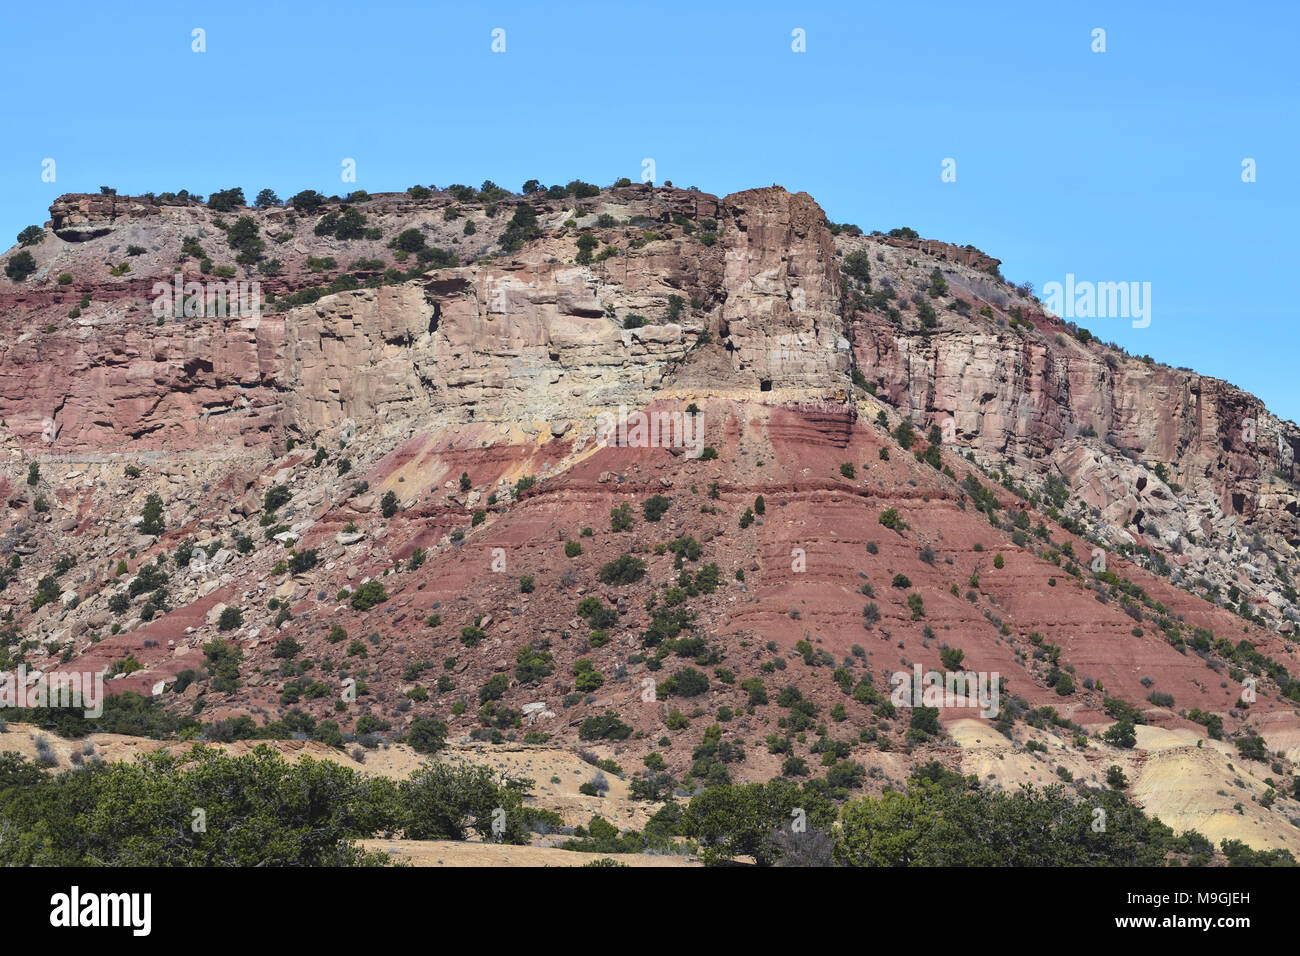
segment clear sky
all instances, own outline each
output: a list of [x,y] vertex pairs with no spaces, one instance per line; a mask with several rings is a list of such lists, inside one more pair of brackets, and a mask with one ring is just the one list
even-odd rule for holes
[[[6,246],[24,225],[44,222],[55,196],[109,185],[128,193],[243,187],[249,198],[267,185],[285,197],[305,187],[329,193],[492,181],[515,190],[525,181],[641,179],[643,158],[654,159],[658,179],[721,194],[774,183],[813,194],[833,220],[879,230],[906,225],[929,237],[976,246],[1001,259],[1005,276],[1041,287],[1055,279],[1151,282],[1151,323],[1144,329],[1123,318],[1080,321],[1105,341],[1228,380],[1259,395],[1276,413],[1300,421],[1298,295],[1291,289],[1300,207],[1300,4],[1287,0],[1240,4],[1150,0],[1081,2],[587,3],[238,2],[185,3],[136,0],[123,4],[45,2],[7,5],[0,40],[0,73],[7,107],[0,156],[0,238]],[[340,180],[343,160],[356,160],[356,183]],[[944,159],[955,160],[956,182],[941,181]],[[1246,158],[1255,160],[1256,182],[1241,181]],[[192,52],[194,29],[203,29],[206,53]],[[55,183],[41,181],[46,158],[55,160]],[[1105,53],[1092,52],[1096,28],[1105,29]],[[493,30],[504,29],[505,52],[493,52]],[[804,31],[806,53],[792,50],[795,29]]]

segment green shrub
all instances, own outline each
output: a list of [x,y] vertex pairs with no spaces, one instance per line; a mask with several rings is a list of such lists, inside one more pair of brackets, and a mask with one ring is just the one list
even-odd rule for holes
[[290,198],[289,203],[296,211],[310,215],[323,206],[326,200],[324,196],[313,190],[304,190]]
[[520,647],[516,654],[516,664],[515,677],[522,683],[533,683],[551,674],[554,668],[552,655],[542,647],[535,647],[531,641]]
[[616,532],[628,531],[632,529],[634,524],[632,513],[630,506],[625,502],[610,512],[611,527],[611,531]]
[[844,257],[841,267],[842,274],[865,285],[870,284],[870,256],[866,250],[857,250]]
[[293,574],[302,574],[316,567],[318,563],[318,549],[309,549],[291,555],[288,562],[288,571]]
[[517,252],[527,242],[540,234],[537,211],[531,204],[524,202],[515,206],[513,215],[498,241],[505,252]]
[[579,740],[609,739],[616,740],[624,740],[631,736],[634,729],[625,724],[611,711],[607,711],[604,715],[585,718],[579,728]]
[[444,723],[433,718],[419,717],[412,721],[407,733],[405,743],[418,753],[431,754],[438,752],[445,747],[448,728]]
[[142,513],[142,519],[138,526],[139,533],[149,535],[161,535],[165,529],[163,517],[163,504],[160,496],[156,493],[151,493],[147,496]]
[[881,512],[878,519],[880,524],[890,529],[900,533],[908,527],[902,520],[897,510],[892,507]]
[[696,669],[688,667],[679,670],[657,686],[657,692],[663,696],[695,697],[706,692],[709,688],[709,681],[706,675]]
[[1102,740],[1114,746],[1128,749],[1134,747],[1136,743],[1136,736],[1133,722],[1129,720],[1119,720],[1102,734]]
[[1261,736],[1251,733],[1247,733],[1233,741],[1239,753],[1243,758],[1258,761],[1267,761],[1269,756],[1265,740]]
[[353,608],[359,611],[364,611],[388,600],[388,596],[384,585],[375,579],[360,584],[350,597],[350,603]]
[[605,682],[602,674],[594,668],[593,662],[587,657],[577,659],[572,667],[575,678],[575,691],[581,693],[591,693],[597,690]]
[[646,561],[629,554],[625,554],[614,560],[604,565],[598,572],[598,578],[602,583],[620,585],[632,584],[644,577],[646,570]]
[[659,495],[655,495],[645,501],[642,506],[644,516],[647,521],[655,522],[659,521],[669,508],[671,504],[671,498],[666,497]]
[[246,205],[243,189],[237,186],[229,189],[216,191],[209,195],[207,204],[209,209],[219,212],[227,212]]
[[37,265],[31,253],[24,250],[12,255],[5,267],[5,275],[14,282],[22,282],[37,270]]

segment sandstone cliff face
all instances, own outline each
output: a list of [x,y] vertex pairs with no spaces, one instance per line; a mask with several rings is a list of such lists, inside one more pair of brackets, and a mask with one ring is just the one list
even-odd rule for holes
[[542,265],[517,270],[485,269],[443,270],[435,280],[373,291],[342,293],[290,313],[284,320],[288,359],[278,381],[285,394],[285,423],[293,434],[312,436],[335,428],[345,417],[359,423],[414,414],[435,423],[543,421],[578,415],[593,405],[646,404],[670,367],[685,356],[699,327],[674,323],[624,330],[606,313],[604,304],[622,300],[622,291],[585,268]]
[[[869,309],[856,314],[855,359],[865,376],[919,425],[952,423],[948,435],[956,446],[972,450],[984,461],[1023,465],[1017,473],[1033,473],[1067,441],[1081,434],[1094,434],[1123,455],[1168,467],[1172,479],[1200,498],[1208,509],[1248,519],[1287,553],[1300,542],[1295,500],[1271,474],[1293,478],[1300,428],[1269,413],[1257,399],[1225,382],[1125,356],[1096,343],[1082,344],[1030,299],[984,297],[985,278],[970,268],[949,265],[941,268],[954,294],[995,310],[993,319],[947,312],[936,330],[927,336],[895,325]],[[1006,316],[1014,304],[1033,325],[1007,328]],[[880,270],[911,292],[914,280],[895,268]],[[855,245],[876,248],[892,240],[855,240]]]
[[767,188],[734,194],[726,198],[732,227],[724,235],[726,258],[725,293],[720,325],[736,371],[747,385],[768,389],[784,387],[823,388],[842,386],[850,365],[849,342],[844,333],[839,277],[834,245],[822,211],[807,193],[792,195]]
[[[20,333],[7,343],[0,366],[0,407],[12,438],[27,448],[53,454],[200,449],[268,445],[274,438],[276,396],[269,383],[281,356],[278,322],[270,321],[258,332],[236,318],[203,320],[160,327],[146,314],[115,308],[97,319],[88,318],[61,334],[46,334],[35,330]],[[58,434],[54,441],[45,441],[46,422],[53,422]]]
[[[54,420],[63,452],[206,448],[233,440],[255,447],[291,436],[311,438],[349,418],[358,425],[408,414],[439,413],[444,421],[548,421],[618,404],[642,406],[681,369],[693,348],[715,337],[730,357],[733,375],[716,387],[844,390],[850,356],[844,331],[834,250],[822,212],[809,195],[757,189],[725,200],[676,190],[660,208],[646,200],[644,188],[616,189],[586,210],[556,208],[555,219],[622,209],[655,224],[686,215],[718,219],[722,241],[707,247],[684,233],[660,231],[614,258],[585,265],[573,264],[573,234],[545,237],[507,262],[444,269],[401,285],[340,292],[281,314],[265,303],[257,320],[202,318],[155,322],[140,280],[94,290],[96,299],[114,297],[51,335],[14,329],[0,373],[0,409],[20,441],[36,449],[47,420]],[[61,199],[52,212],[56,225],[93,231],[128,226],[140,203],[125,197],[81,197]],[[269,235],[285,221],[284,209],[263,213]],[[35,383],[26,369],[46,367],[48,376]],[[646,325],[623,327],[628,316],[646,316]],[[186,220],[177,229],[202,232],[202,226]],[[674,295],[682,303],[676,316],[668,313]],[[177,207],[176,216],[199,215],[193,208]],[[277,288],[277,280],[263,280],[267,292]],[[392,213],[393,199],[376,205]]]
[[[756,190],[726,199],[722,249],[662,239],[608,262],[585,266],[552,262],[546,248],[511,265],[439,270],[437,276],[394,290],[338,294],[286,317],[291,356],[283,380],[290,405],[287,421],[299,434],[332,427],[341,418],[365,419],[396,401],[440,413],[439,421],[545,421],[588,415],[591,408],[648,405],[714,325],[732,360],[733,381],[716,381],[717,387],[843,389],[850,360],[848,339],[844,336],[835,253],[820,208],[805,194],[793,196],[778,190]],[[674,320],[625,329],[620,322],[625,315],[662,312],[672,295],[695,301]]]

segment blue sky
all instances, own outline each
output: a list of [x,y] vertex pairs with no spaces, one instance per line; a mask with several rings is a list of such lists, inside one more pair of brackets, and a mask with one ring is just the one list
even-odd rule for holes
[[[1165,2],[611,4],[253,3],[167,3],[138,0],[129,4],[11,4],[0,40],[0,76],[7,91],[6,136],[0,150],[0,240],[9,245],[22,226],[43,222],[56,195],[112,185],[122,192],[273,188],[283,197],[309,186],[328,193],[493,181],[516,190],[523,181],[640,179],[643,158],[654,158],[659,179],[720,194],[775,183],[814,194],[832,220],[881,230],[908,224],[927,237],[972,244],[1003,260],[1003,273],[1016,281],[1150,281],[1152,324],[1136,330],[1126,318],[1083,321],[1100,337],[1165,362],[1220,376],[1261,396],[1279,414],[1300,421],[1293,357],[1300,353],[1297,295],[1284,289],[1300,226],[1298,4]],[[356,184],[340,181],[341,163],[356,160]],[[1256,161],[1257,182],[1242,183],[1242,160]],[[56,160],[56,182],[40,180],[45,157]],[[1092,52],[1094,28],[1106,30],[1106,53]],[[806,53],[791,51],[794,29],[806,31]],[[946,158],[956,160],[956,182],[940,181]],[[191,52],[195,28],[205,30],[206,53]],[[493,29],[505,29],[505,53],[491,50]]]

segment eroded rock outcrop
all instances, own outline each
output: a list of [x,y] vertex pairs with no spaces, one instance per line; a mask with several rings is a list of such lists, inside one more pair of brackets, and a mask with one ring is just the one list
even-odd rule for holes
[[160,204],[151,197],[119,196],[115,194],[64,194],[50,206],[51,226],[58,237],[69,242],[79,242],[105,235],[112,231],[118,219],[140,219],[157,215],[161,212]]
[[851,362],[849,341],[844,332],[839,276],[834,245],[821,208],[805,193],[791,195],[780,189],[762,189],[733,194],[726,199],[733,227],[725,233],[726,274],[724,279],[726,295],[720,321],[735,370],[746,384],[764,389],[798,386],[811,389],[842,386]]

